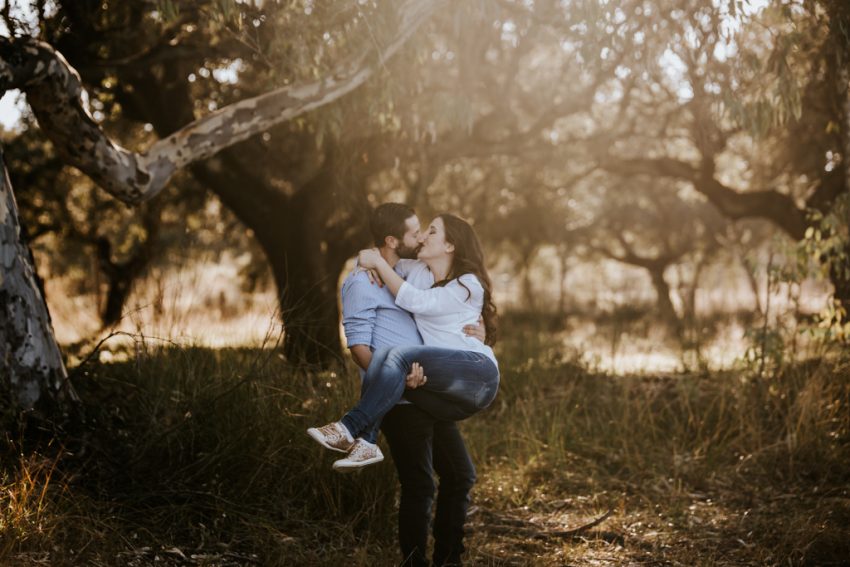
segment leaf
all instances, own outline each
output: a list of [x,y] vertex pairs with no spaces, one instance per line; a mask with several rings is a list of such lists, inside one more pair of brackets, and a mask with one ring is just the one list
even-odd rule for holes
[[178,18],[180,13],[179,6],[172,0],[159,0],[157,8],[165,22],[172,22]]

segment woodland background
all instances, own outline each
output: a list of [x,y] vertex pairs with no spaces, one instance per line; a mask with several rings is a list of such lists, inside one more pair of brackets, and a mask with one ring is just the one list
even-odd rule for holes
[[[23,0],[1,4],[2,64],[24,69],[21,38],[43,41],[78,71],[93,127],[131,152],[141,152],[184,127],[251,96],[369,69],[363,84],[177,170],[159,195],[131,205],[113,195],[66,142],[89,135],[50,120],[30,83],[2,82],[19,113],[2,131],[3,158],[18,210],[22,249],[29,249],[73,396],[44,384],[33,409],[16,402],[15,366],[9,363],[13,301],[0,279],[6,342],[0,506],[0,562],[15,565],[396,565],[394,469],[389,461],[353,477],[338,477],[302,431],[335,415],[356,398],[359,382],[340,335],[338,289],[358,249],[368,246],[367,211],[388,199],[410,203],[423,221],[446,209],[471,220],[484,244],[500,312],[502,391],[491,409],[461,425],[478,468],[468,558],[472,565],[845,565],[850,552],[850,360],[847,355],[850,255],[850,5],[830,0],[470,0],[459,2],[180,0]],[[412,5],[428,11],[410,35],[396,41]],[[597,526],[569,532],[608,511],[612,514]]]

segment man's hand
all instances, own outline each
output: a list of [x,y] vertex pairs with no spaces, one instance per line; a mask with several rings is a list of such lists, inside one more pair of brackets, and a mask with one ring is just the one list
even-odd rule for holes
[[463,332],[467,335],[477,339],[483,343],[486,341],[486,328],[484,322],[483,317],[479,317],[478,323],[475,325],[467,325],[463,327]]
[[421,386],[427,382],[427,378],[424,374],[424,370],[420,364],[413,362],[410,373],[406,376],[406,387],[410,389],[415,389]]
[[349,348],[355,363],[365,371],[368,367],[372,357],[372,352],[369,345],[364,345],[354,345]]

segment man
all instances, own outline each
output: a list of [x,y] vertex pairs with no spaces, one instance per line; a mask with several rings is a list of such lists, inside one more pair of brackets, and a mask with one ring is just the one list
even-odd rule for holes
[[[440,476],[433,530],[434,540],[433,566],[459,565],[463,550],[463,529],[470,500],[469,493],[475,481],[475,470],[456,424],[437,420],[415,406],[403,400],[384,416],[381,428],[389,444],[401,485],[398,523],[399,541],[405,566],[427,566],[426,548],[435,489],[433,472]],[[391,293],[385,288],[371,283],[367,273],[356,270],[345,279],[342,289],[343,323],[349,349],[357,365],[365,371],[375,349],[403,345],[421,345],[422,341],[411,314],[397,307]],[[394,268],[401,258],[416,258],[420,223],[413,209],[403,204],[387,203],[376,208],[369,224],[375,243],[385,260]],[[422,384],[423,377],[412,374],[408,379],[408,388]],[[484,339],[482,330],[465,329],[468,334]]]

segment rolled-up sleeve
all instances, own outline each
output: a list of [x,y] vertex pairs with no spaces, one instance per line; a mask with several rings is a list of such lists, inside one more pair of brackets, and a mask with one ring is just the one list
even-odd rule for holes
[[342,297],[343,325],[347,343],[349,348],[355,345],[364,345],[371,346],[374,327],[377,315],[377,299],[370,283],[354,279],[346,282],[342,290]]

